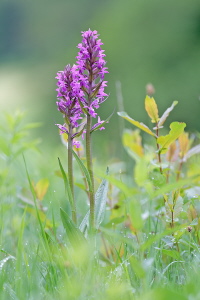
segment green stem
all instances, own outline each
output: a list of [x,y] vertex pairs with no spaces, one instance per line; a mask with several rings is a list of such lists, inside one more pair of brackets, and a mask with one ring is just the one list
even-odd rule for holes
[[95,222],[95,207],[94,188],[94,178],[93,169],[92,158],[91,139],[91,130],[92,122],[92,118],[88,113],[87,117],[86,136],[86,156],[87,166],[91,179],[92,185],[92,189],[93,190],[89,191],[90,211],[90,224],[91,228],[94,228]]
[[72,150],[73,146],[72,141],[72,127],[70,123],[69,127],[68,142],[68,173],[69,183],[71,190],[73,200],[72,207],[72,219],[76,225],[77,221],[76,206],[76,205],[74,197],[74,190],[73,173],[73,159]]

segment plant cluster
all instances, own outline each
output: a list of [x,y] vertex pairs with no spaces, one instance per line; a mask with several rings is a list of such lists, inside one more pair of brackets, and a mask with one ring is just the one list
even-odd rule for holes
[[[125,162],[118,161],[110,164],[106,171],[93,159],[91,135],[95,131],[102,128],[109,120],[101,121],[96,111],[101,103],[106,99],[104,76],[106,72],[104,54],[97,32],[89,30],[82,33],[83,41],[78,46],[79,50],[76,65],[68,66],[57,74],[57,107],[64,117],[64,124],[58,125],[63,143],[67,146],[69,171],[65,172],[64,163],[66,147],[63,147],[64,158],[58,160],[59,168],[53,175],[49,168],[34,175],[33,168],[40,170],[41,165],[34,165],[33,152],[30,153],[33,166],[29,167],[29,161],[23,155],[23,161],[17,160],[24,151],[32,148],[36,151],[37,141],[26,142],[29,129],[39,124],[22,124],[23,115],[19,112],[14,115],[6,115],[6,121],[1,127],[1,141],[0,146],[2,165],[0,176],[1,182],[1,219],[0,299],[97,299],[124,300],[199,299],[200,227],[200,177],[199,162],[200,144],[198,143],[199,135],[189,135],[185,130],[186,124],[182,122],[172,122],[168,131],[164,126],[166,119],[178,103],[176,100],[160,117],[155,99],[147,95],[145,99],[145,109],[153,124],[152,129],[144,124],[131,118],[125,111],[117,114],[138,128],[123,130],[122,143],[129,156],[129,160]],[[127,173],[127,165],[134,161],[133,176]],[[93,126],[92,122],[97,116],[98,120]],[[147,133],[152,142],[144,137]],[[19,180],[20,173],[25,180]],[[65,194],[63,191],[64,180]]]

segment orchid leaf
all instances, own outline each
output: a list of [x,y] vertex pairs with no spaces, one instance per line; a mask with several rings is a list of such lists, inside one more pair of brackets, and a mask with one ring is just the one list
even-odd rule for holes
[[132,124],[141,129],[147,133],[155,137],[157,136],[144,124],[137,121],[136,121],[130,117],[128,115],[126,112],[118,112],[118,115],[130,122]]
[[80,247],[81,244],[86,241],[81,231],[76,226],[65,211],[61,208],[60,209],[60,213],[62,222],[64,227],[66,231],[67,236],[72,246],[76,246]]
[[79,166],[83,172],[85,176],[87,183],[88,183],[89,191],[92,191],[93,187],[92,188],[92,183],[91,178],[89,172],[85,166],[82,161],[79,157],[75,152],[76,151],[72,150],[74,156]]
[[170,144],[174,142],[180,135],[183,131],[186,125],[185,123],[176,122],[172,122],[170,125],[170,129],[171,129],[168,135],[164,136],[160,136],[157,140],[157,142],[161,147],[159,151],[161,152],[159,153],[165,153],[167,150]]
[[103,179],[95,195],[95,216],[96,228],[98,229],[104,218],[106,206],[107,199],[108,185],[108,181],[105,179]]
[[151,119],[152,124],[153,123],[157,123],[159,120],[158,110],[157,105],[153,97],[149,97],[148,94],[145,99],[145,108],[148,114]]
[[[98,229],[104,218],[106,206],[107,199],[108,185],[108,181],[105,179],[103,179],[95,195],[95,225],[96,229]],[[88,211],[82,221],[79,227],[80,231],[84,233],[87,229],[89,227],[89,223],[90,211]]]

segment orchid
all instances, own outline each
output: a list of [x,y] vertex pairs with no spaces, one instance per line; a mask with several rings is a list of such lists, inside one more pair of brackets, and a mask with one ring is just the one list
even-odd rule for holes
[[81,101],[88,115],[89,113],[94,119],[97,115],[95,109],[98,109],[100,104],[106,100],[107,95],[104,91],[104,89],[107,85],[107,81],[104,80],[105,73],[108,73],[106,65],[104,50],[101,49],[101,45],[104,45],[98,37],[99,35],[96,30],[92,31],[89,29],[88,31],[82,32],[82,43],[78,44],[79,52],[77,58],[77,66],[79,73],[80,86],[85,95],[84,97],[81,97]]
[[[60,134],[65,133],[69,134],[69,124],[72,129],[80,126],[79,120],[82,119],[82,110],[78,100],[83,97],[83,92],[80,87],[79,77],[76,64],[72,66],[67,65],[64,70],[57,73],[56,79],[58,79],[57,84],[58,88],[56,89],[57,93],[57,97],[58,101],[56,102],[58,110],[62,113],[65,121],[65,125],[55,124],[60,128]],[[74,144],[78,145],[77,142],[73,141],[73,145]]]

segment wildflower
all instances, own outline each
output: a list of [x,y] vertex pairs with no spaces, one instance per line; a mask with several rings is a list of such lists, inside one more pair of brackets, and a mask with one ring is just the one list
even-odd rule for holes
[[[67,65],[64,70],[57,73],[56,79],[58,79],[57,86],[58,86],[57,90],[56,88],[58,101],[56,102],[58,110],[62,113],[65,121],[65,125],[55,124],[60,128],[60,134],[65,133],[69,134],[69,127],[72,129],[81,126],[78,122],[82,117],[82,111],[81,107],[79,103],[79,99],[83,97],[84,94],[80,87],[79,77],[76,65],[71,66]],[[74,145],[78,146],[77,142],[73,141]]]
[[104,81],[104,77],[105,73],[108,73],[107,68],[104,66],[106,65],[104,50],[100,49],[103,44],[99,38],[98,40],[98,35],[96,30],[92,31],[89,29],[88,31],[82,32],[82,43],[78,44],[79,52],[77,58],[77,65],[79,73],[80,86],[86,97],[81,97],[81,101],[87,113],[88,114],[95,118],[97,114],[94,109],[98,109],[100,104],[105,101],[105,99],[108,95],[104,92],[104,88],[107,86],[107,81]]
[[82,119],[81,115],[82,111],[78,101],[78,99],[82,97],[83,93],[80,88],[80,84],[78,80],[78,75],[77,68],[74,64],[73,66],[67,65],[64,70],[65,71],[59,71],[57,74],[56,79],[58,79],[57,86],[58,84],[58,88],[56,89],[57,93],[57,97],[59,101],[56,102],[58,109],[62,114],[63,112],[63,116],[68,124],[72,124],[72,128],[80,126],[79,125],[77,120]]

